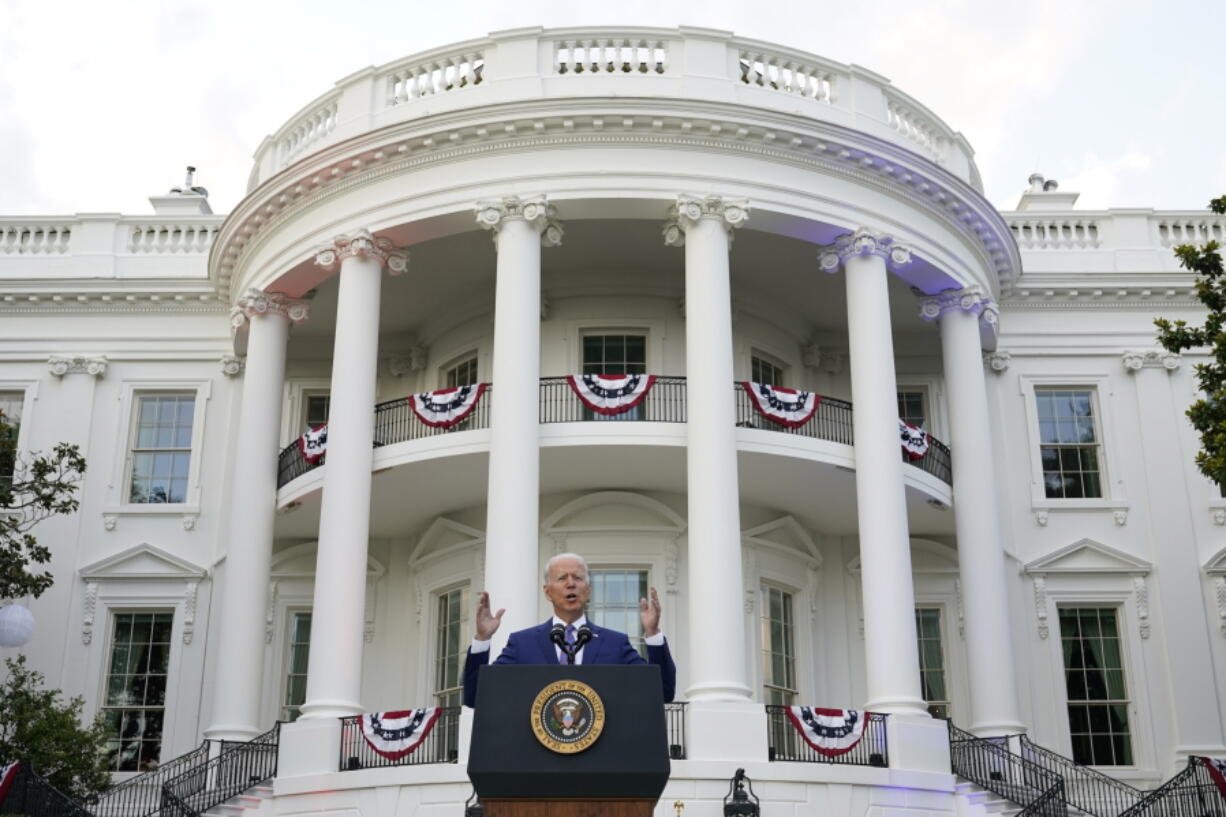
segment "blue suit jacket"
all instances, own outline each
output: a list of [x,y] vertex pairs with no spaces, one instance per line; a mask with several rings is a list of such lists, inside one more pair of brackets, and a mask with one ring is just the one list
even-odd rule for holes
[[[672,702],[675,696],[676,670],[667,642],[661,646],[647,646],[648,662],[630,644],[627,634],[588,623],[592,631],[592,639],[583,647],[583,665],[638,664],[649,663],[660,667],[664,702]],[[505,647],[494,663],[498,665],[533,664],[557,664],[557,650],[550,638],[552,619],[535,627],[512,633]],[[479,668],[489,663],[490,650],[474,654],[469,649],[464,669],[463,702],[465,706],[475,707],[477,693]]]

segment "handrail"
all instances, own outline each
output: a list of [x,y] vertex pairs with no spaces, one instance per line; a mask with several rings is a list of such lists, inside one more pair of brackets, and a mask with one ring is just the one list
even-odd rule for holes
[[685,729],[685,715],[687,702],[673,702],[664,704],[669,750],[669,757],[674,760],[687,759],[687,749]]
[[180,756],[161,764],[157,768],[132,777],[116,784],[101,795],[94,809],[95,817],[147,817],[159,811],[161,799],[161,786],[167,781],[181,774],[188,768],[207,762],[209,754],[210,741],[206,739],[199,746]]
[[957,727],[948,721],[951,767],[954,773],[1022,807],[1024,817],[1067,817],[1063,779],[1057,774],[1011,751],[1000,742],[978,737]]
[[768,760],[882,767],[888,767],[887,728],[887,716],[879,713],[865,713],[868,718],[861,741],[848,752],[831,757],[819,753],[801,738],[786,715],[787,705],[766,705],[768,737]]
[[397,759],[389,759],[377,753],[366,741],[362,734],[361,715],[341,717],[341,736],[338,763],[338,771],[353,771],[361,769],[458,762],[460,706],[442,707],[438,718],[424,741],[411,752]]
[[0,813],[8,815],[23,815],[27,817],[92,817],[87,808],[59,790],[34,770],[29,763],[23,762],[5,798],[0,803]]
[[1096,817],[1116,817],[1138,803],[1145,793],[1130,785],[1032,742],[1026,734],[1018,735],[1022,756],[1064,779],[1064,799],[1067,804]]
[[272,729],[250,741],[240,742],[221,741],[220,752],[207,762],[192,768],[163,784],[159,817],[197,817],[212,808],[264,781],[275,776],[277,767],[280,721]]
[[[568,386],[566,376],[547,376],[540,379],[539,422],[543,424],[570,422],[608,421],[684,423],[687,419],[686,377],[681,376],[658,376],[655,385],[640,405],[621,415],[607,416],[599,414],[584,405]],[[852,403],[823,395],[812,418],[799,428],[786,428],[759,415],[741,386],[733,383],[736,426],[853,445]],[[398,398],[375,405],[374,443],[377,447],[440,435],[489,427],[493,386],[488,384],[485,394],[469,416],[460,424],[447,429],[428,426],[418,418],[405,398]],[[952,464],[949,446],[929,435],[929,450],[922,459],[913,460],[899,450],[903,461],[948,484],[952,483]],[[326,463],[326,455],[312,464],[306,461],[295,440],[280,451],[278,459],[278,488]]]
[[1196,756],[1190,756],[1186,767],[1161,786],[1148,792],[1133,807],[1121,813],[1120,817],[1202,817],[1220,817],[1226,813],[1226,804],[1200,758]]

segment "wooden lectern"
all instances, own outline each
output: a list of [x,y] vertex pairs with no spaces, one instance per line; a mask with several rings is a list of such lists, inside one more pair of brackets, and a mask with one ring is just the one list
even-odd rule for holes
[[[670,767],[659,668],[651,665],[536,666],[486,666],[481,671],[467,773],[488,817],[649,817],[669,777]],[[594,709],[585,703],[595,693]],[[592,728],[599,727],[599,735],[592,739]]]

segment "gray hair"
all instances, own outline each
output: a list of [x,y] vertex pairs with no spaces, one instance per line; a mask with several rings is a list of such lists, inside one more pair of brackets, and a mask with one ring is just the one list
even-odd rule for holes
[[582,567],[584,578],[587,579],[589,575],[589,570],[587,562],[581,555],[570,552],[556,554],[548,560],[544,568],[543,575],[545,585],[550,582],[550,575],[551,569],[556,562],[565,559],[571,559],[579,562]]

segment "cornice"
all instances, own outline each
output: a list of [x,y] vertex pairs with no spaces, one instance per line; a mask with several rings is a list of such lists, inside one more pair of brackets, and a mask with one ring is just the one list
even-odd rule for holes
[[225,314],[229,307],[214,291],[136,291],[124,289],[66,292],[62,290],[51,291],[40,289],[38,291],[26,290],[0,291],[0,313],[76,314],[81,313],[149,313],[154,314],[177,313]]
[[682,113],[677,100],[595,98],[591,100],[561,99],[489,105],[424,120],[397,124],[353,138],[306,157],[277,174],[241,202],[222,227],[209,258],[210,274],[224,294],[229,292],[233,269],[290,219],[352,189],[424,166],[498,152],[600,145],[657,146],[664,148],[717,150],[753,155],[831,172],[892,195],[922,209],[954,231],[987,269],[1006,280],[1021,266],[1010,227],[990,203],[966,183],[919,154],[868,134],[831,123],[739,105],[685,101]]

